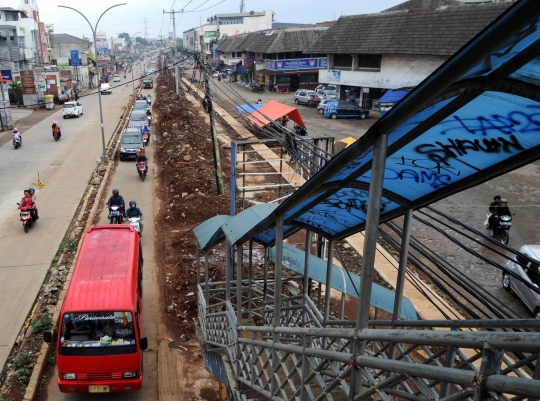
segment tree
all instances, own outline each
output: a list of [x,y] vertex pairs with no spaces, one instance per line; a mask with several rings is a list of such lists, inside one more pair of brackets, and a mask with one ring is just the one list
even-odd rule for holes
[[182,53],[184,51],[183,42],[182,40],[178,40],[176,44],[176,50],[178,53]]
[[23,91],[22,90],[22,84],[16,81],[13,81],[8,89],[8,91],[10,103],[15,104],[21,104]]
[[128,41],[130,40],[130,36],[129,34],[124,32],[125,33],[122,33],[118,34],[118,38],[124,38]]
[[141,37],[136,37],[136,42],[141,44],[145,46],[148,46],[149,44],[149,42],[145,39]]

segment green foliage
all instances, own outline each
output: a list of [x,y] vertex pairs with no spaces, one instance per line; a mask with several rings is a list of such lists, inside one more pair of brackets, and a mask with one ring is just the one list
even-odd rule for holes
[[149,42],[145,39],[141,37],[136,37],[136,42],[141,44],[145,46],[148,46],[149,44]]
[[33,329],[33,333],[37,334],[41,333],[45,330],[47,330],[51,327],[52,323],[52,319],[50,316],[46,315],[33,321],[32,321],[31,325]]
[[67,234],[66,236],[60,245],[59,249],[61,252],[72,251],[76,250],[78,245],[77,239],[76,237],[71,235],[72,234]]
[[32,362],[31,353],[22,353],[21,355],[15,358],[10,358],[9,360],[12,364],[12,368],[16,375],[20,383],[24,386],[28,385],[30,379],[31,373],[30,369]]
[[21,83],[17,82],[18,81],[13,81],[10,85],[8,89],[9,99],[11,104],[21,104],[22,102],[22,95],[23,95]]
[[180,53],[184,51],[183,42],[181,41],[177,41],[176,48],[177,52],[179,52]]

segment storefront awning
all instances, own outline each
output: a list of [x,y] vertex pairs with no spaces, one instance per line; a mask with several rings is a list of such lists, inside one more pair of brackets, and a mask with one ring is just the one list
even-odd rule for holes
[[379,104],[384,103],[396,103],[403,99],[404,97],[410,93],[410,90],[403,89],[399,89],[397,90],[389,90],[377,101]]
[[306,127],[306,126],[297,108],[289,106],[273,100],[271,100],[257,111],[253,112],[248,118],[258,127],[262,127],[271,123],[271,121],[265,117],[267,117],[272,120],[277,121],[284,116],[286,116],[301,126]]

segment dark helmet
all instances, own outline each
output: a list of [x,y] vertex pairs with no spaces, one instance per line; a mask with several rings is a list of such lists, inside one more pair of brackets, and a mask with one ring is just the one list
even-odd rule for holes
[[133,201],[133,200],[129,202],[129,205],[131,209],[135,209],[137,205],[136,202],[137,201]]
[[495,197],[494,195],[494,201],[497,201],[501,199],[501,196],[500,195],[496,195]]
[[117,189],[113,189],[112,193],[115,197],[119,195],[119,190]]
[[35,189],[31,187],[28,189],[28,190],[31,195],[34,195],[35,191]]

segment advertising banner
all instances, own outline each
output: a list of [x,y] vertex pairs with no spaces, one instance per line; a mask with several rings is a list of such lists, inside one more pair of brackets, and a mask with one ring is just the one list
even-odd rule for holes
[[308,59],[300,59],[282,60],[278,60],[274,61],[274,70],[278,71],[283,70],[311,69],[318,68],[318,59],[314,58]]
[[57,60],[57,67],[62,68],[69,67],[69,59],[66,57],[58,57]]
[[248,68],[253,65],[254,61],[254,57],[246,57],[245,59],[244,57],[244,62],[243,64],[245,68]]
[[44,64],[49,64],[49,59],[48,55],[46,38],[45,31],[44,23],[42,22],[38,22],[38,29],[42,59]]
[[21,80],[21,84],[23,89],[23,94],[34,94],[36,93],[34,80],[34,71],[32,70],[21,70],[20,73]]
[[214,38],[212,37],[217,37],[217,31],[205,31],[204,33],[204,37],[209,37]]
[[8,69],[6,70],[1,70],[1,78],[4,80],[8,80],[13,81],[12,71]]
[[105,32],[97,32],[96,35],[96,47],[97,47],[96,51],[101,53],[103,54],[107,52],[108,50],[108,43]]
[[327,79],[329,81],[333,81],[340,82],[341,70],[337,69],[330,69],[328,70]]
[[80,65],[79,60],[79,54],[78,50],[71,50],[70,53],[71,62],[71,66],[78,66]]

